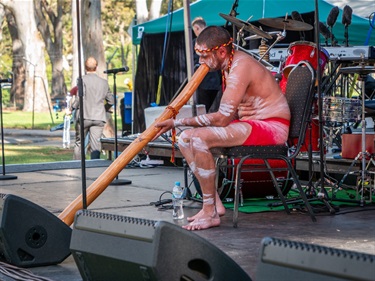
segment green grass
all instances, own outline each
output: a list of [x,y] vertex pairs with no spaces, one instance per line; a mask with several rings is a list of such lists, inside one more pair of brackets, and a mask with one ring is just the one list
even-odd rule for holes
[[[59,125],[59,124],[63,123],[64,116],[64,112],[58,112],[56,113],[52,112],[52,114],[48,113],[34,113],[34,117],[31,112],[15,111],[8,111],[4,110],[3,115],[3,124],[4,128],[15,129],[34,129],[49,130],[55,126]],[[119,130],[121,127],[121,115],[117,113],[117,126]],[[71,129],[74,129],[73,125]]]
[[6,145],[4,153],[5,157],[5,164],[19,164],[40,163],[49,162],[68,161],[72,160],[73,153],[73,149],[66,149],[53,147],[43,146],[17,145]]
[[[5,144],[4,146],[5,164],[19,164],[40,163],[64,161],[69,161],[73,159],[73,149],[66,149],[53,146],[40,146],[37,144],[32,144],[28,143],[26,144]],[[9,129],[32,129],[32,113],[19,111],[8,111],[4,110],[3,115],[3,127]],[[58,112],[58,114],[53,113],[51,118],[51,113],[34,113],[34,129],[43,130],[49,130],[53,127],[63,122],[64,114],[63,112]],[[117,124],[119,130],[121,127],[121,116],[117,114]],[[101,155],[101,159],[105,159],[106,155]],[[74,126],[71,126],[71,130],[74,130]]]
[[31,129],[33,124],[35,129],[39,129],[48,130],[52,127],[58,124],[63,122],[63,114],[61,113],[56,116],[56,114],[52,112],[52,116],[48,113],[34,113],[34,117],[31,112],[13,111],[8,111],[4,110],[3,115],[3,124],[4,128],[25,129]]

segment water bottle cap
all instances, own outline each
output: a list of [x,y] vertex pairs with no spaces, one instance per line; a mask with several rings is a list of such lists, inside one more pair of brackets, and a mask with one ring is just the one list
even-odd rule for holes
[[176,186],[180,186],[180,182],[178,181],[176,181],[175,184]]

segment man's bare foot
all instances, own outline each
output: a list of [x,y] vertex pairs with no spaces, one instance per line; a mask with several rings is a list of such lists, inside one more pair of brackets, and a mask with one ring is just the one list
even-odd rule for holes
[[183,226],[183,228],[190,231],[207,229],[210,228],[215,227],[220,225],[220,218],[218,214],[213,215],[215,216],[207,215],[202,210],[196,215],[196,219],[188,224],[188,225]]
[[[216,194],[216,211],[217,213],[220,217],[225,215],[226,210],[217,192]],[[197,217],[201,215],[199,214],[203,211],[201,210],[200,212],[195,215],[191,217],[187,217],[187,221],[190,222],[191,222],[197,218]]]
[[[191,222],[200,217],[201,215],[202,217],[203,210],[200,211],[195,215],[191,217],[187,217],[187,221],[190,222]],[[223,209],[218,210],[218,208],[216,211],[217,213],[220,217],[225,215],[225,209],[223,205]]]

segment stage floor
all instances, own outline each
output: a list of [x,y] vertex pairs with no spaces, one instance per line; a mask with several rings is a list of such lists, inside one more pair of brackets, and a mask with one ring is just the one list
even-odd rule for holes
[[[195,232],[198,236],[202,237],[224,252],[239,265],[254,281],[259,260],[260,242],[265,237],[273,237],[365,253],[375,255],[375,206],[367,203],[364,207],[358,206],[340,209],[335,215],[324,212],[317,213],[317,222],[313,223],[308,215],[292,210],[292,214],[288,215],[283,211],[246,214],[240,212],[238,228],[233,228],[232,221],[232,211],[228,210],[221,222],[221,226],[207,230]],[[132,183],[128,185],[111,185],[87,208],[92,211],[131,217],[166,221],[178,224],[186,224],[186,219],[179,223],[173,222],[171,210],[160,210],[149,203],[157,201],[164,192],[171,190],[175,181],[184,182],[184,173],[181,167],[162,166],[154,168],[126,167],[119,175],[119,179],[129,179]],[[14,194],[32,202],[46,209],[57,217],[81,192],[82,186],[81,172],[79,162],[73,161],[63,165],[51,163],[49,165],[7,166],[7,174],[16,175],[17,179],[0,181],[0,191],[4,194]],[[29,269],[34,273],[58,281],[78,281],[82,280],[73,258],[70,256],[60,264],[33,268]],[[107,168],[111,162],[104,160],[98,161],[87,161],[86,176],[86,183],[89,187]],[[195,213],[200,209],[200,202],[185,201],[185,211],[186,217]],[[0,280],[6,281],[15,280],[0,273]],[[196,191],[192,185],[191,192]]]

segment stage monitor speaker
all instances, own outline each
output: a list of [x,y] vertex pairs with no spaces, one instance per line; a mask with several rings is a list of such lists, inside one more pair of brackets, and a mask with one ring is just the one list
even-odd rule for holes
[[252,279],[232,259],[219,249],[198,235],[183,229],[179,226],[166,222],[148,220],[94,212],[83,210],[76,213],[70,248],[83,280],[98,281],[128,280],[133,281],[158,280],[162,281],[181,280],[189,281],[196,280],[208,280],[223,281],[234,280],[239,281]]
[[71,254],[69,248],[72,229],[64,223],[57,217],[41,207],[31,202],[17,196],[9,194],[0,194],[0,260],[19,267],[32,267],[57,264],[61,262]]
[[256,278],[257,281],[273,280],[289,280],[293,281],[308,280],[331,281],[342,280],[353,280],[357,281],[364,280],[375,280],[375,256],[373,255],[326,247],[317,245],[266,237],[262,241],[260,257],[260,262],[257,269]]

